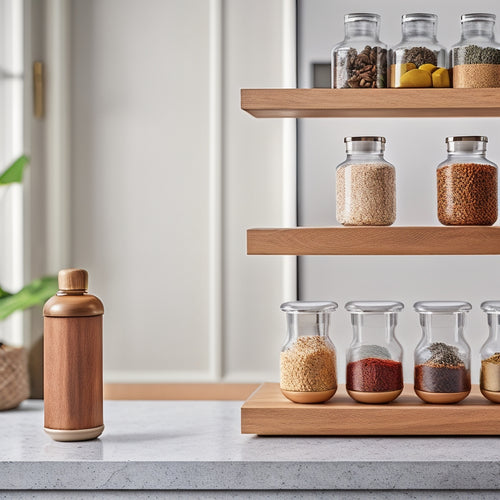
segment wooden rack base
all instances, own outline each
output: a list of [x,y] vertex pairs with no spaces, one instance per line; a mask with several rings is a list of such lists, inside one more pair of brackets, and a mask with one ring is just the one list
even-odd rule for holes
[[492,403],[482,396],[477,385],[472,387],[471,394],[459,404],[425,404],[415,395],[412,384],[406,384],[403,393],[396,401],[386,404],[367,404],[357,403],[348,396],[344,386],[339,386],[337,393],[329,402],[321,404],[299,404],[290,402],[281,394],[278,383],[265,383],[258,388],[241,407],[241,433],[246,434],[271,435],[500,435],[500,404]]

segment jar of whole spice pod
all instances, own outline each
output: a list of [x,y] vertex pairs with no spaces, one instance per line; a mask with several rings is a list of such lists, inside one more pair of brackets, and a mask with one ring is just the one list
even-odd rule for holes
[[453,88],[481,88],[500,87],[500,45],[495,41],[494,28],[496,18],[495,14],[476,13],[461,15],[461,24],[462,28],[460,41],[450,51],[450,62],[453,69]]
[[346,145],[347,159],[336,168],[336,213],[338,222],[344,225],[364,225],[387,226],[393,224],[396,218],[396,179],[395,167],[384,159],[385,143],[385,137],[346,137],[344,141]]
[[379,40],[380,16],[376,14],[365,13],[345,14],[344,21],[345,39],[332,49],[331,62],[331,72],[332,76],[331,83],[332,88],[385,88],[387,72],[387,46]]
[[420,13],[402,15],[402,41],[391,49],[389,53],[390,87],[396,88],[405,87],[450,87],[449,75],[446,65],[446,50],[437,40],[437,16],[433,14]]
[[312,302],[298,301],[281,304],[281,310],[286,313],[287,325],[287,337],[280,356],[280,389],[284,396],[296,403],[319,403],[329,400],[335,393],[337,389],[336,364],[336,352],[329,335],[332,326],[331,317],[338,305],[334,302]]
[[480,389],[483,395],[492,402],[500,403],[500,340],[499,336],[500,328],[500,301],[486,301],[481,304],[481,309],[487,313],[489,329],[489,336],[480,351],[481,359],[480,384]]
[[470,348],[465,339],[463,333],[466,313],[472,308],[468,302],[440,301],[433,302],[418,302],[414,304],[414,308],[419,314],[423,333],[422,338],[415,351],[415,361],[414,388],[417,396],[427,403],[455,403],[464,399],[469,393],[471,388],[470,377]]
[[496,164],[490,161],[485,157],[486,151],[487,137],[481,136],[458,136],[446,138],[448,153],[448,158],[437,167],[437,197],[438,219],[443,225],[493,225],[498,218],[498,169]]
[[365,301],[361,302],[348,302],[345,307],[350,313],[353,330],[353,339],[347,353],[346,382],[347,393],[355,400],[364,403],[387,403],[397,398],[403,389],[403,375],[402,360],[403,350],[395,336],[395,329],[397,322],[397,316],[404,306],[401,302],[385,301]]

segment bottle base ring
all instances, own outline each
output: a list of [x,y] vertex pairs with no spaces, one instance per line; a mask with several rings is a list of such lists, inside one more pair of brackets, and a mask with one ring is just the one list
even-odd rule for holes
[[481,388],[480,387],[481,392],[485,398],[489,400],[494,403],[500,403],[500,392],[495,391],[491,391]]
[[464,399],[469,395],[470,391],[466,391],[454,393],[435,393],[424,391],[419,390],[415,388],[415,392],[418,397],[422,400],[427,403],[440,404],[448,404],[460,402]]
[[102,425],[94,428],[73,430],[55,429],[44,427],[44,431],[54,440],[64,442],[78,441],[82,441],[94,439],[101,435],[104,429],[104,425]]
[[374,404],[387,403],[392,401],[396,399],[401,393],[403,389],[393,391],[375,392],[367,392],[348,390],[347,391],[350,397],[356,401],[361,403]]
[[288,399],[293,402],[298,403],[308,404],[313,403],[321,403],[329,400],[336,392],[337,388],[327,391],[307,392],[289,391],[281,389],[282,394]]

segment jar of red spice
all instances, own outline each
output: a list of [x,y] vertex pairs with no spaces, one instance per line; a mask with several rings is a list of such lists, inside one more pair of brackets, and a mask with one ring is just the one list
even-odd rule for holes
[[423,335],[415,351],[414,389],[418,397],[429,403],[455,403],[464,399],[469,393],[471,388],[470,377],[470,348],[464,337],[465,314],[471,309],[471,304],[467,302],[451,301],[431,301],[414,303],[414,308],[419,314]]
[[403,389],[402,347],[395,337],[395,328],[397,324],[397,314],[405,307],[401,302],[391,301],[356,301],[347,303],[344,308],[351,313],[351,321],[353,328],[353,339],[347,353],[346,384],[347,393],[355,400],[364,403],[386,403],[392,401],[399,396]]

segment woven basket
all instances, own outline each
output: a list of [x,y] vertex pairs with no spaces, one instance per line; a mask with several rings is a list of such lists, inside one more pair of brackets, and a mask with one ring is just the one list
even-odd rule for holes
[[30,393],[27,356],[26,350],[22,347],[13,347],[0,344],[0,410],[7,410],[17,407],[21,402],[29,397]]

